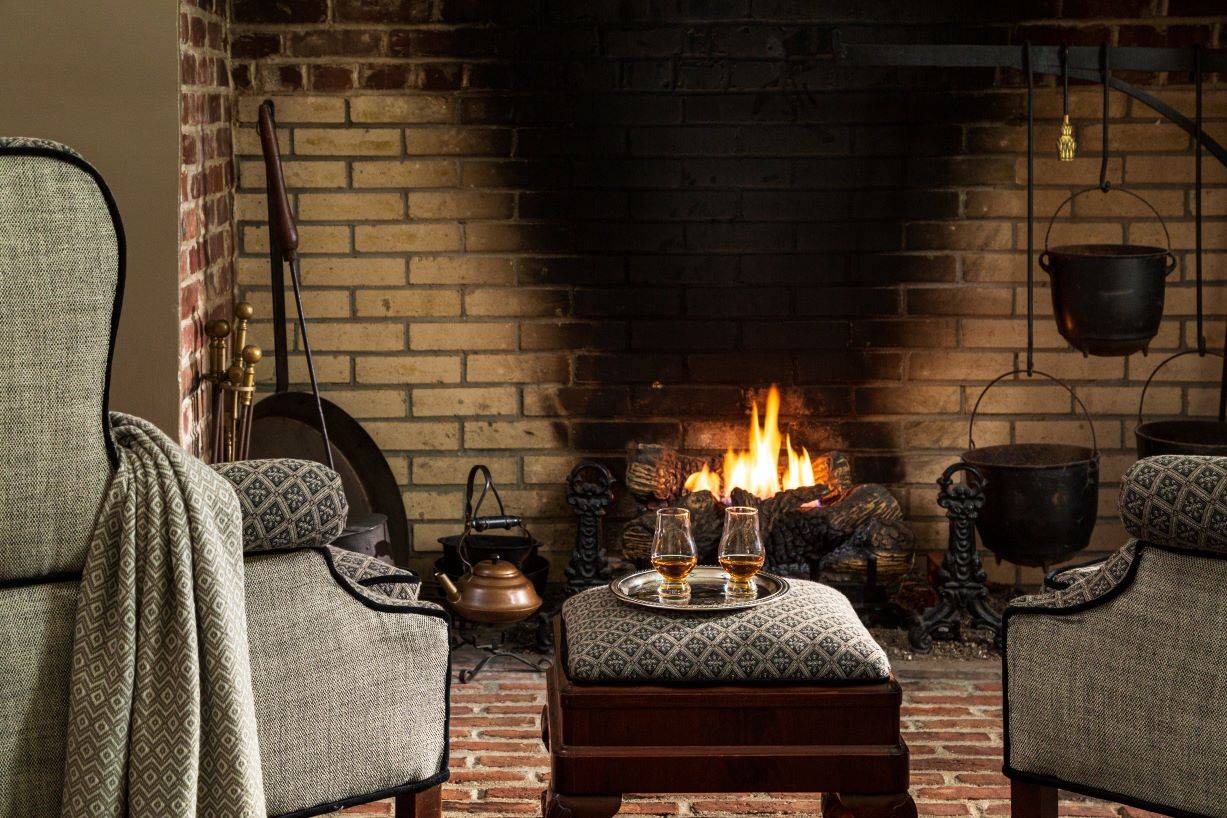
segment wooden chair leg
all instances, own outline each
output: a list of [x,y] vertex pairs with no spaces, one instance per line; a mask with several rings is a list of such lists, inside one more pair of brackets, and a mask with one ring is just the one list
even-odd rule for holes
[[1058,818],[1058,801],[1059,791],[1054,787],[1023,780],[1011,780],[1011,818]]
[[542,818],[613,818],[619,811],[621,804],[621,795],[577,796],[554,793],[553,789],[542,792]]
[[907,792],[891,795],[864,795],[828,793],[823,796],[823,818],[917,818],[917,808],[911,796]]
[[442,818],[442,785],[437,785],[430,789],[410,794],[397,795],[395,799],[395,818]]

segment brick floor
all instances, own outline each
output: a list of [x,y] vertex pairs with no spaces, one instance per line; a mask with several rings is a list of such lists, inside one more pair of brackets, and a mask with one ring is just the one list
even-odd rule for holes
[[[915,660],[894,662],[896,672],[904,687],[904,727],[912,758],[912,791],[922,816],[967,816],[974,818],[1009,815],[1007,780],[1001,774],[1001,709],[999,664],[992,661]],[[444,792],[446,817],[539,815],[539,795],[548,780],[548,758],[540,742],[540,715],[545,690],[543,677],[533,674],[488,672],[474,683],[452,686],[452,777]],[[620,816],[703,816],[707,818],[761,818],[765,816],[820,816],[819,794],[758,794],[745,795],[626,796]],[[1068,798],[1062,803],[1061,816],[1082,818],[1143,818],[1151,813],[1089,799]],[[347,810],[345,815],[391,816],[391,806],[383,803]]]

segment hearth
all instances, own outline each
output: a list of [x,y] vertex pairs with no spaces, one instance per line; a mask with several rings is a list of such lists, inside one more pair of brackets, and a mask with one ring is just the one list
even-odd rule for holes
[[646,566],[655,523],[655,508],[673,504],[689,509],[700,562],[714,562],[725,508],[729,505],[751,506],[759,509],[768,570],[790,576],[822,579],[850,592],[852,598],[870,605],[884,603],[883,588],[894,584],[912,567],[913,536],[904,523],[899,502],[885,486],[855,482],[851,460],[838,450],[814,456],[779,430],[780,393],[774,385],[768,393],[761,422],[756,403],[752,408],[747,448],[741,451],[730,446],[723,455],[688,454],[661,444],[634,444],[630,450],[626,481],[640,512],[622,528],[622,555],[637,565]]

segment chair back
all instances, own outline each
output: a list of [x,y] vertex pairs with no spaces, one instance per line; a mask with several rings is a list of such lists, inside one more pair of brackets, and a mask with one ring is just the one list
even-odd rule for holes
[[123,281],[124,243],[122,227],[112,196],[97,171],[72,150],[47,140],[0,137],[0,583],[72,574],[81,570],[98,509],[117,461],[107,418],[109,371]]

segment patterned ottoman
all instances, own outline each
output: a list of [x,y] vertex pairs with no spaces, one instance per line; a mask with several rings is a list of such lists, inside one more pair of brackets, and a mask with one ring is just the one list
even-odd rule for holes
[[544,818],[609,818],[617,813],[624,793],[765,792],[825,792],[823,818],[916,818],[916,808],[909,794],[908,750],[900,735],[899,712],[902,695],[883,650],[876,644],[841,593],[815,582],[793,581],[792,592],[777,602],[726,614],[677,614],[622,604],[607,588],[591,589],[568,600],[555,624],[555,643],[562,653],[547,676],[548,697],[543,738],[551,754],[551,786],[543,796]]
[[858,618],[847,598],[834,589],[814,582],[791,580],[792,591],[778,602],[726,614],[680,614],[632,606],[619,601],[607,587],[590,589],[566,601],[562,612],[567,640],[567,672],[573,681],[705,682],[763,681],[827,682],[882,681],[891,675],[888,659]]

